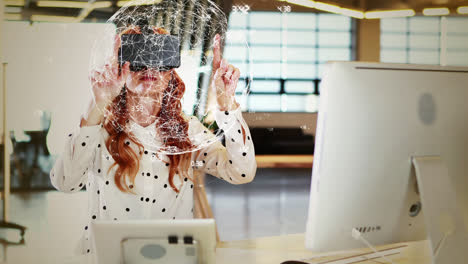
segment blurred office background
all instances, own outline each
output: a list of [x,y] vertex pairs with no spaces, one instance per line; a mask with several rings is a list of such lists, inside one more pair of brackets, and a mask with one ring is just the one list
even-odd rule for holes
[[[207,177],[208,198],[220,227],[221,239],[227,240],[279,234],[304,232],[308,200],[317,112],[320,101],[320,85],[326,61],[361,61],[468,66],[468,6],[468,1],[454,0],[338,0],[322,2],[305,0],[278,1],[271,0],[215,0],[228,17],[228,37],[233,39],[224,49],[224,57],[240,69],[242,74],[237,96],[253,136],[259,165],[255,182],[244,186],[231,186],[213,178]],[[8,90],[7,104],[8,144],[12,144],[11,165],[12,211],[25,209],[22,214],[12,215],[12,219],[25,225],[33,224],[38,206],[45,209],[52,198],[58,195],[51,186],[48,174],[63,146],[64,137],[72,128],[77,126],[80,115],[84,112],[92,95],[88,79],[89,61],[93,44],[107,27],[105,21],[127,1],[72,1],[4,0],[0,15],[2,25],[0,31],[2,62],[7,62],[5,83]],[[187,102],[200,99],[202,108],[209,104],[206,85],[201,82],[202,77],[195,74],[186,80],[187,87],[202,87],[202,93],[186,92]],[[184,106],[185,112],[199,116],[201,109]],[[66,199],[77,201],[85,197],[83,192]],[[241,94],[246,84],[250,84],[248,97]],[[1,142],[1,151],[3,156],[5,142]],[[246,39],[236,44],[240,35]],[[273,223],[270,227],[265,227],[264,222]],[[250,48],[250,53],[246,50],[245,41]],[[166,14],[160,14],[162,20]]]

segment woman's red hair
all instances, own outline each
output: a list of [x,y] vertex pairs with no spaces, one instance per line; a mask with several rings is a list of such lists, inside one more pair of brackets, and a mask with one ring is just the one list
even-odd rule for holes
[[[134,185],[136,175],[139,169],[139,161],[142,155],[143,146],[135,137],[131,132],[127,132],[126,125],[129,119],[129,115],[127,107],[127,91],[125,85],[119,94],[107,108],[108,114],[104,123],[104,127],[109,135],[106,144],[107,149],[112,156],[115,162],[109,169],[108,172],[115,166],[117,166],[114,178],[117,186],[122,192],[133,192],[129,186]],[[188,137],[188,120],[185,120],[182,114],[181,100],[185,92],[185,84],[175,71],[171,70],[172,78],[169,83],[163,94],[160,109],[156,115],[158,119],[155,125],[158,132],[161,137],[161,141],[164,145],[163,150],[170,150],[174,148],[178,150],[190,150],[195,148]],[[179,192],[179,188],[174,185],[174,179],[175,173],[179,175],[181,182],[184,177],[194,181],[187,173],[190,168],[191,152],[187,152],[183,154],[167,155],[169,159],[169,183],[175,192]],[[141,30],[137,25],[124,30],[121,34],[141,34]],[[169,34],[164,28],[153,28],[154,34]],[[125,142],[130,141],[137,145],[139,150],[138,154]]]

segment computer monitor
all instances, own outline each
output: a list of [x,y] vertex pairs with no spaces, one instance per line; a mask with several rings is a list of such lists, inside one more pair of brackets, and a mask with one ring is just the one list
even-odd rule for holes
[[468,257],[467,243],[468,187],[468,68],[412,65],[348,62],[328,63],[322,83],[316,138],[308,220],[306,230],[306,247],[315,251],[338,251],[366,247],[351,235],[354,227],[371,243],[377,245],[408,241],[429,239],[433,250],[439,259],[450,259],[450,263],[464,263]]

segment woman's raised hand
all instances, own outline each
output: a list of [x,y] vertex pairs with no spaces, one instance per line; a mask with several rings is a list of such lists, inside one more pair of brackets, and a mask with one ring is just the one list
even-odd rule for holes
[[213,76],[212,83],[216,88],[217,100],[220,110],[224,111],[227,110],[232,110],[236,109],[239,105],[235,100],[235,92],[240,75],[239,69],[230,64],[228,64],[227,60],[221,58],[220,45],[220,38],[219,34],[216,34],[214,41],[213,53],[214,55],[212,66],[212,74]]
[[90,79],[93,93],[95,98],[95,102],[97,106],[104,107],[108,104],[120,93],[121,89],[124,85],[128,75],[130,71],[130,63],[126,61],[119,74],[118,54],[120,47],[121,43],[120,36],[116,34],[114,42],[114,48],[112,56],[109,62],[104,66],[104,70],[102,71],[93,70],[90,75]]

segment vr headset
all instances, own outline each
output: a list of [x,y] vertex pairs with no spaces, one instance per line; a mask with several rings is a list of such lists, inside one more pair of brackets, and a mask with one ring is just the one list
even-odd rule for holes
[[130,62],[130,71],[139,71],[149,68],[156,69],[160,71],[166,71],[180,66],[180,42],[178,37],[165,34],[144,34],[123,34],[121,37],[121,46],[118,57],[119,59],[119,65],[122,66],[126,61]]

